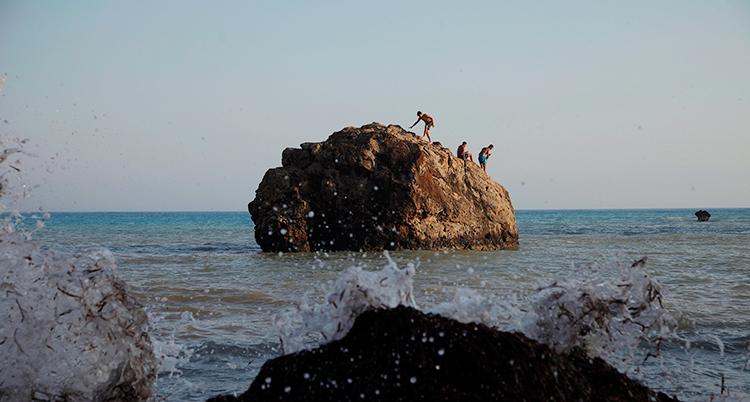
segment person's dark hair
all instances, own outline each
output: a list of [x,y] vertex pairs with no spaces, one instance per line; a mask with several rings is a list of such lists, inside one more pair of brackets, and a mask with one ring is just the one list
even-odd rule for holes
[[489,145],[490,148],[494,148],[494,145],[492,144]]
[[462,144],[462,145],[466,145],[467,143],[465,140]]
[[417,111],[417,115],[421,115],[423,113],[421,111]]

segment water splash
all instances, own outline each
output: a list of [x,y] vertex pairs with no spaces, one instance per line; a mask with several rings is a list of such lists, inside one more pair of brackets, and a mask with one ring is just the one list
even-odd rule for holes
[[[154,355],[150,339],[145,331],[147,316],[117,273],[114,256],[108,249],[90,249],[72,254],[59,252],[52,248],[42,248],[31,241],[31,232],[16,231],[17,224],[26,218],[15,209],[1,219],[0,238],[0,400],[31,401],[155,400],[156,394],[156,370],[158,362]],[[25,152],[18,148],[9,148],[5,148],[0,154],[0,163],[3,169],[0,199],[0,214],[29,196],[24,185],[9,186],[9,175],[20,182],[19,169],[13,165],[4,166],[9,156]],[[35,227],[38,231],[49,216],[45,214]]]
[[646,258],[644,258],[632,264],[624,264],[617,261],[608,264],[586,267],[572,276],[538,288],[538,293],[532,302],[533,309],[525,320],[524,334],[547,344],[559,352],[567,352],[579,347],[588,355],[607,359],[623,349],[633,350],[641,340],[658,341],[669,336],[677,322],[664,307],[664,287],[646,269]]
[[[168,377],[171,378],[176,375],[183,374],[179,367],[185,365],[189,362],[195,351],[194,349],[188,348],[184,345],[177,342],[176,339],[179,332],[184,331],[187,326],[198,322],[189,311],[183,311],[177,324],[173,327],[169,338],[166,340],[153,339],[154,353],[160,362],[158,373],[167,373]],[[149,322],[159,321],[154,319],[150,315]]]
[[126,285],[115,272],[114,256],[107,249],[94,249],[70,255],[40,248],[18,233],[0,233],[0,289],[0,310],[2,314],[0,329],[0,394],[15,400],[55,400],[86,401],[125,397],[127,392],[144,401],[156,395],[155,378],[157,364],[148,335],[143,331],[147,318],[135,299],[128,294]]
[[[664,306],[664,288],[646,269],[646,258],[631,264],[624,264],[617,261],[583,268],[571,276],[540,287],[530,298],[523,297],[521,302],[516,295],[480,295],[476,290],[459,287],[451,301],[428,307],[429,312],[440,314],[464,323],[477,322],[506,331],[520,331],[562,353],[578,348],[590,356],[602,357],[611,363],[625,350],[633,352],[641,341],[659,342],[672,336],[676,322]],[[293,353],[303,348],[305,338],[319,333],[325,342],[341,338],[346,334],[358,315],[369,308],[394,307],[401,304],[417,307],[412,295],[414,270],[412,265],[400,271],[386,253],[390,263],[379,272],[367,272],[358,267],[353,267],[342,273],[322,306],[310,306],[309,293],[304,296],[300,306],[296,310],[277,315],[274,323],[280,336],[285,353]]]
[[[399,269],[386,250],[385,253],[389,263],[379,271],[365,271],[359,266],[352,267],[340,274],[336,283],[326,298],[326,304],[311,306],[308,299],[309,293],[305,294],[299,307],[295,310],[278,314],[274,319],[274,325],[280,337],[284,353],[294,353],[304,348],[304,337],[320,334],[326,342],[343,338],[352,326],[357,316],[368,309],[379,308],[394,308],[401,305],[417,308],[413,295],[413,277],[416,271],[412,263],[404,269]],[[300,326],[294,330],[295,325],[301,322]]]
[[441,303],[430,309],[431,312],[436,313],[463,323],[475,322],[484,324],[491,327],[498,325],[498,317],[503,315],[504,310],[497,300],[492,300],[479,294],[474,290],[466,288],[458,288],[455,293],[453,299],[449,302]]

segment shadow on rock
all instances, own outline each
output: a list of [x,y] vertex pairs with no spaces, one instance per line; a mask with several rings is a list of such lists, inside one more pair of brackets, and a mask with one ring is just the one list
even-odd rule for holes
[[441,316],[423,313],[412,308],[402,306],[389,310],[370,310],[360,315],[351,330],[343,339],[326,344],[316,349],[283,356],[267,361],[247,392],[239,396],[217,396],[208,401],[336,401],[357,400],[393,401],[400,400],[493,401],[503,400],[551,401],[677,401],[665,394],[655,392],[622,374],[599,358],[589,358],[580,353],[557,354],[544,345],[516,333],[501,332],[477,323],[464,324]]

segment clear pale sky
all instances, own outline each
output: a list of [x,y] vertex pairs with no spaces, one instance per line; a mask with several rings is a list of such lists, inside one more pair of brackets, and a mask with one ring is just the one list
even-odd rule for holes
[[245,210],[266,170],[281,165],[281,151],[304,143],[322,141],[339,129],[376,122],[410,127],[418,109],[436,118],[432,136],[453,152],[463,140],[475,156],[483,145],[495,144],[486,172],[508,189],[515,209],[688,208],[750,207],[750,1],[463,1],[459,2],[159,1],[5,1],[0,2],[0,77],[5,78],[0,95],[0,135],[7,146],[14,137],[30,139],[25,149],[37,155],[20,165],[25,182],[38,186],[24,206],[52,211],[202,211]]

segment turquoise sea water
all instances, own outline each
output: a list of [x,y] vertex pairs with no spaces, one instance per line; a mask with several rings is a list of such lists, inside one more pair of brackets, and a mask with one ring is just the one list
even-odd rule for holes
[[[534,297],[537,287],[578,272],[583,266],[617,260],[630,263],[647,255],[649,272],[667,288],[666,307],[677,321],[676,338],[662,343],[660,358],[628,363],[627,371],[653,388],[677,395],[681,400],[750,400],[750,209],[715,209],[709,222],[697,222],[693,209],[607,210],[516,211],[521,246],[499,251],[402,251],[389,253],[400,268],[411,262],[417,267],[414,288],[417,303],[424,309],[452,299],[457,289],[468,289],[493,300],[511,300],[521,306]],[[219,393],[244,393],[265,360],[280,355],[279,343],[272,324],[275,314],[296,306],[307,291],[312,299],[322,297],[341,272],[354,265],[375,271],[388,263],[383,253],[315,253],[293,254],[262,253],[253,239],[253,224],[248,212],[204,213],[53,213],[43,229],[33,232],[35,242],[67,252],[101,245],[115,252],[119,272],[150,315],[150,334],[168,355],[159,377],[160,401],[201,401]],[[36,222],[29,219],[30,231]]]

